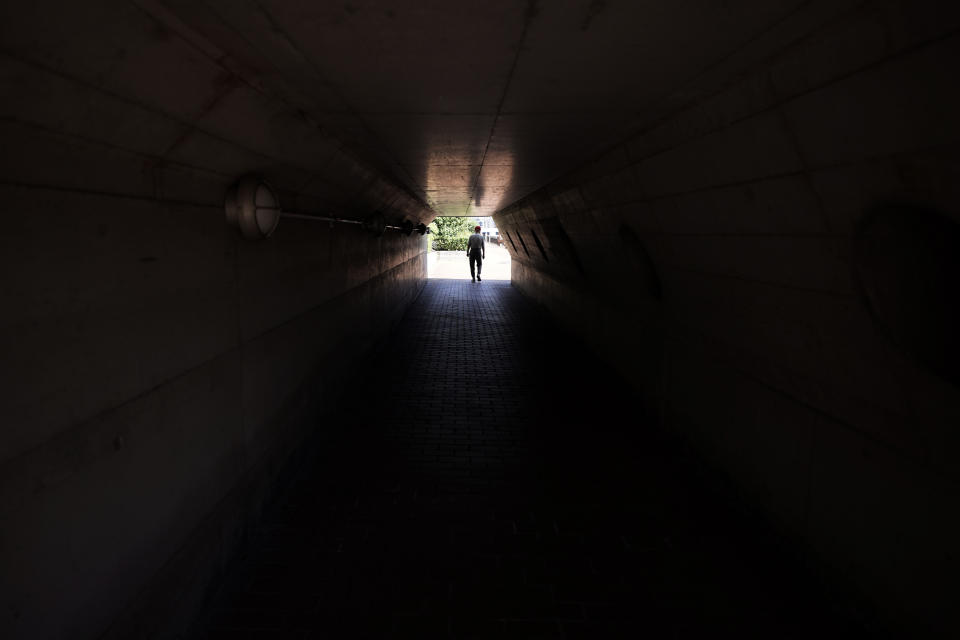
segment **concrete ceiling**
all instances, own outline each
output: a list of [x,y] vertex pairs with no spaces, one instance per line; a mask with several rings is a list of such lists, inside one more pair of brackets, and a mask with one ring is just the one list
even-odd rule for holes
[[803,0],[566,0],[521,2],[517,0],[351,0],[344,2],[289,0],[133,0],[151,11],[167,10],[189,30],[238,61],[265,86],[314,120],[442,215],[488,215],[537,189],[647,122],[658,99],[686,84],[798,7]]

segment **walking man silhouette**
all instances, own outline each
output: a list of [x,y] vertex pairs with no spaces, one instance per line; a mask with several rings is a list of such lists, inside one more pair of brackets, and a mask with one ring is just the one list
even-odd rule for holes
[[480,232],[481,228],[479,225],[475,227],[474,232],[468,239],[467,255],[469,259],[470,270],[473,281],[482,281],[480,276],[482,265],[482,260],[485,259],[485,245],[483,237]]

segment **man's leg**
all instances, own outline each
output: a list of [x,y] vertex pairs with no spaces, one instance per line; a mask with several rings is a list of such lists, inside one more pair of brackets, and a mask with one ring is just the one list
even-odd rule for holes
[[482,255],[478,254],[476,257],[476,276],[479,281],[482,267],[482,259],[483,261]]
[[476,253],[471,252],[469,258],[469,262],[470,268],[471,276],[474,281],[476,277],[475,266],[475,262],[477,259]]

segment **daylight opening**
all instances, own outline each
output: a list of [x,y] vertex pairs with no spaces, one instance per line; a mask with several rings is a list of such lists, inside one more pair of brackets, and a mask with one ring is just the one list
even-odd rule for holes
[[[509,253],[504,245],[506,240],[497,229],[492,217],[437,217],[431,225],[428,246],[428,278],[472,280],[475,275],[482,281],[502,281],[511,279],[511,262]],[[469,252],[470,238],[475,232],[476,226],[480,226],[479,239],[474,241],[474,253],[480,253],[480,260],[471,259]]]

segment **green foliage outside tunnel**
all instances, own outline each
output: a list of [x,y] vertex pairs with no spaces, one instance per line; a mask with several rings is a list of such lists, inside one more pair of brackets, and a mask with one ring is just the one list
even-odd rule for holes
[[476,219],[465,217],[437,217],[430,225],[432,235],[432,249],[436,251],[466,251],[468,238],[477,224]]

